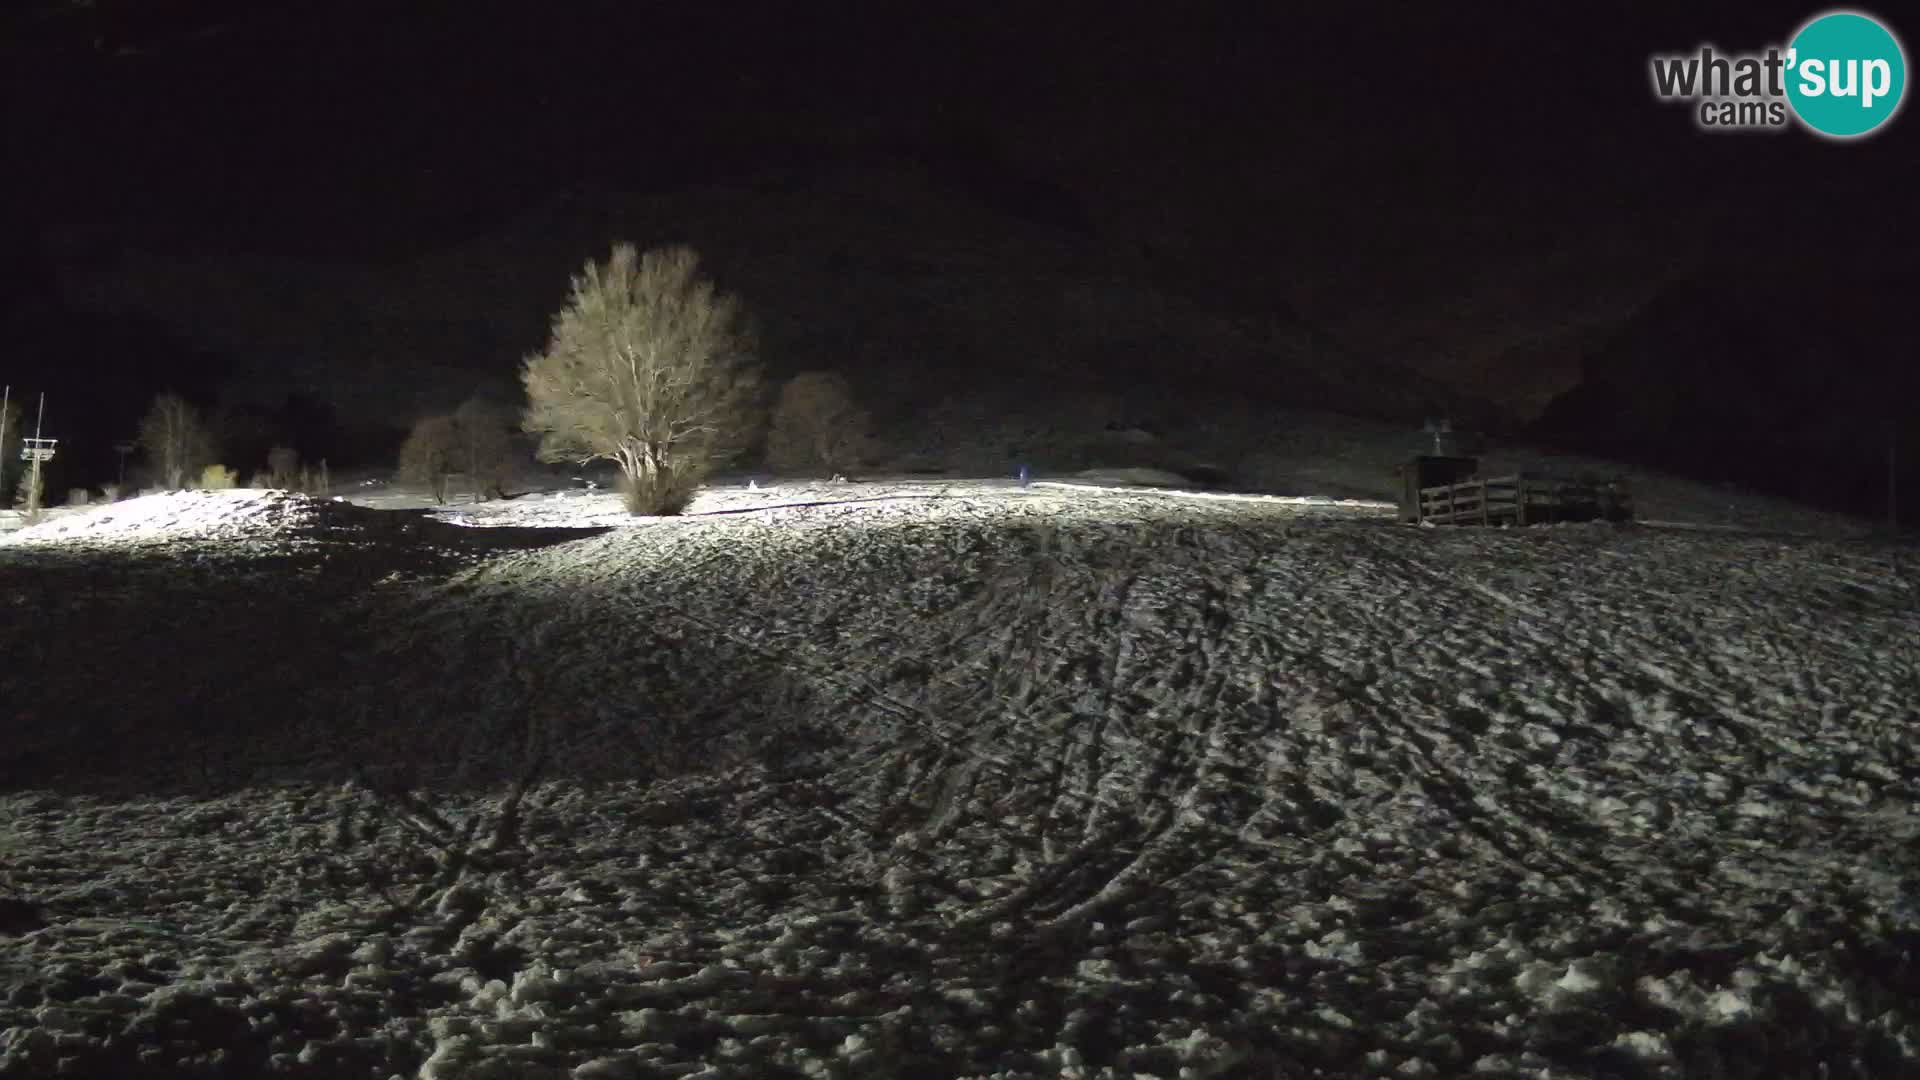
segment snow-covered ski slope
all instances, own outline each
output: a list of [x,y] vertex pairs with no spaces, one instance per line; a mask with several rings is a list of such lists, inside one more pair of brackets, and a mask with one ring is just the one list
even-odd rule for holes
[[[1908,549],[1861,540],[1632,526],[1420,530],[1362,502],[1194,499],[1153,493],[904,483],[710,492],[685,520],[625,519],[603,494],[529,498],[435,516],[248,491],[150,497],[25,530],[0,545],[9,742],[0,748],[0,895],[31,898],[38,916],[0,937],[0,1076],[79,1074],[494,1077],[817,1076],[1186,1077],[1190,1076],[1895,1077],[1920,1074],[1920,589]],[[357,785],[413,786],[447,824],[490,823],[532,746],[548,752],[514,845],[447,872],[422,827]]]

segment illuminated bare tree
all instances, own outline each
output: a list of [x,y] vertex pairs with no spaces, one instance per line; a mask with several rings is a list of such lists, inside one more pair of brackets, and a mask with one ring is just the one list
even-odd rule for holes
[[140,424],[139,443],[157,480],[167,488],[177,490],[185,487],[188,477],[196,477],[213,456],[212,437],[198,411],[177,394],[166,393],[157,396]]
[[639,255],[631,244],[619,244],[605,263],[590,263],[574,278],[570,301],[555,318],[546,351],[525,360],[521,376],[529,401],[522,428],[540,437],[539,457],[547,461],[611,460],[622,470],[627,507],[631,513],[675,513],[683,509],[700,483],[753,436],[759,381],[753,337],[737,300],[698,276],[698,258],[689,248],[668,248]]

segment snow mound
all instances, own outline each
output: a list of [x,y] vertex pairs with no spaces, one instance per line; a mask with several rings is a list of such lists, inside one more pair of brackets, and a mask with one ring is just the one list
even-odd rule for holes
[[18,530],[0,543],[77,542],[99,544],[136,543],[182,539],[233,539],[277,532],[321,532],[332,526],[360,523],[369,517],[368,512],[348,505],[281,490],[237,489],[218,491],[186,491],[151,495],[106,505]]

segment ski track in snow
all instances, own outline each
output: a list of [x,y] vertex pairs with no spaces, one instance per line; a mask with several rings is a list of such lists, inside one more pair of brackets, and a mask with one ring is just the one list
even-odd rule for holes
[[[12,734],[0,758],[0,890],[38,902],[45,926],[0,933],[0,1075],[505,1077],[1920,1076],[1920,752],[1920,598],[1900,548],[1856,541],[1601,525],[1507,530],[1405,528],[1371,504],[1187,499],[1142,492],[905,483],[707,492],[686,519],[627,519],[606,495],[566,495],[411,514],[253,491],[148,497],[25,530],[0,544]],[[355,762],[376,786],[413,787],[453,826],[492,821],[531,744],[549,757],[522,810],[521,843],[449,872],[419,830],[345,776]]]

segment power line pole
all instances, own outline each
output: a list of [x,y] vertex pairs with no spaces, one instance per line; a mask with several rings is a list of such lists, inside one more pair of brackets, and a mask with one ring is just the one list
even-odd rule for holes
[[[4,455],[7,419],[10,403],[10,383],[0,393],[0,455]],[[4,480],[5,470],[5,463],[4,456],[0,456],[0,480]],[[6,498],[5,494],[0,492],[0,499]]]
[[45,395],[43,390],[40,396],[38,414],[36,421],[35,449],[32,465],[32,478],[30,484],[28,513],[29,519],[37,516],[42,500],[42,475],[41,468],[44,455],[40,448],[45,445],[41,436],[44,418]]

